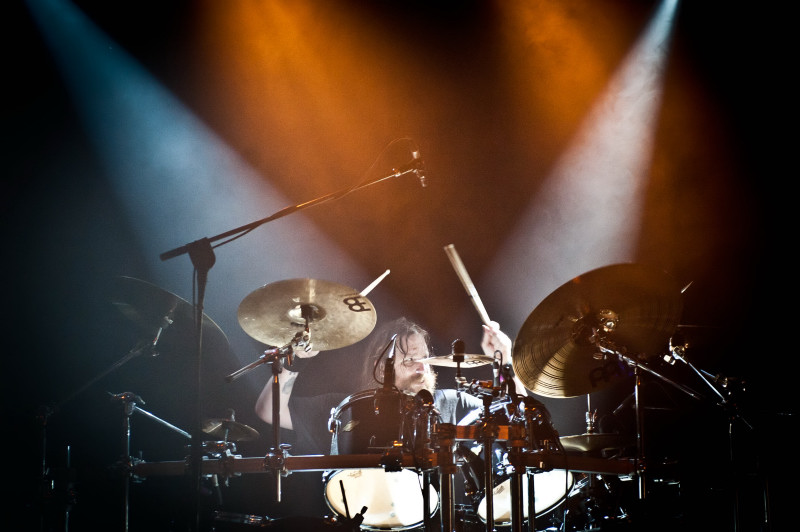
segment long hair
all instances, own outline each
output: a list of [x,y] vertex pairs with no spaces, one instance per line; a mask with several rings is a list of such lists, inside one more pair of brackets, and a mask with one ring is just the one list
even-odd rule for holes
[[416,333],[422,336],[430,351],[430,335],[426,329],[404,317],[400,317],[382,324],[371,333],[369,341],[367,345],[359,379],[362,390],[374,388],[381,383],[388,354],[387,348],[393,335],[397,334],[396,349],[396,355],[402,358],[403,353],[407,352],[408,338]]

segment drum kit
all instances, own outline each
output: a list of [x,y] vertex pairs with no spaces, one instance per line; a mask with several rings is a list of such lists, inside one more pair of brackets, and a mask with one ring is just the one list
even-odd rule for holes
[[[665,273],[635,264],[615,264],[575,277],[545,298],[528,317],[513,343],[513,370],[531,394],[552,398],[590,397],[592,393],[633,380],[637,411],[636,455],[612,458],[599,457],[601,450],[627,446],[618,434],[599,434],[589,404],[586,433],[560,437],[544,404],[525,392],[494,381],[473,381],[467,386],[459,371],[496,363],[492,356],[459,352],[423,359],[427,365],[457,369],[458,392],[476,395],[485,405],[454,425],[440,422],[430,392],[409,395],[396,390],[372,389],[352,394],[330,412],[333,455],[292,455],[281,441],[277,378],[273,379],[273,442],[265,456],[247,458],[236,454],[235,442],[259,439],[257,430],[236,421],[232,410],[227,418],[204,420],[201,429],[209,441],[204,442],[201,476],[227,479],[245,473],[271,473],[275,479],[277,502],[281,496],[280,479],[294,472],[323,471],[325,500],[335,515],[325,525],[347,530],[435,530],[445,532],[475,530],[538,530],[537,523],[604,475],[638,479],[639,498],[645,493],[645,461],[637,391],[643,372],[653,374],[694,397],[696,393],[655,372],[646,362],[670,344],[682,310],[680,287]],[[245,333],[271,347],[259,359],[227,376],[229,383],[261,364],[270,364],[274,375],[300,350],[332,350],[351,345],[368,336],[376,324],[376,311],[367,296],[371,287],[361,291],[333,282],[314,279],[292,279],[264,285],[247,295],[238,307],[238,320]],[[191,304],[150,284],[131,278],[121,278],[112,302],[128,318],[147,331],[148,340],[136,346],[114,369],[131,357],[156,350],[164,330],[190,327],[193,319]],[[127,465],[131,476],[140,479],[155,475],[186,475],[189,461],[149,462],[133,460]],[[485,324],[489,320],[453,248],[447,251]],[[116,396],[126,407],[127,416],[135,410],[162,421],[139,407],[135,393]],[[226,339],[214,322],[204,315],[204,335]],[[603,515],[604,519],[618,519],[625,515]],[[511,364],[503,369],[510,378]]]

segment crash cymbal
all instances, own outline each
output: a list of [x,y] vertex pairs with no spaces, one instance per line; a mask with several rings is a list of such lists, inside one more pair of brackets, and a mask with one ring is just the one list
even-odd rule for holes
[[203,432],[218,440],[231,441],[249,441],[258,439],[260,436],[256,429],[241,423],[227,419],[208,419],[203,424],[202,428]]
[[[464,359],[461,363],[462,368],[481,366],[492,363],[494,358],[483,354],[463,354]],[[438,356],[421,359],[420,362],[434,366],[451,367],[455,368],[458,366],[452,355],[448,355],[446,356]]]
[[303,331],[307,317],[312,349],[322,351],[335,349],[351,345],[366,337],[373,329],[377,320],[376,312],[371,302],[357,291],[349,287],[329,281],[303,278],[280,281],[265,285],[248,294],[240,304],[238,311],[238,321],[248,335],[265,344],[281,347],[291,342],[297,332]]
[[[619,382],[632,374],[632,368],[618,359],[619,352],[640,361],[657,356],[667,349],[669,338],[677,327],[682,309],[681,289],[675,280],[662,271],[635,264],[617,264],[593,270],[572,279],[545,298],[527,318],[514,342],[512,367],[530,392],[549,397],[573,397],[594,392]],[[611,354],[600,349],[599,345],[612,348]]]
[[619,446],[620,438],[618,434],[612,433],[605,434],[601,433],[586,433],[584,434],[560,437],[560,441],[566,451],[580,451],[585,452],[617,447]]
[[[158,339],[159,345],[168,344],[176,338],[182,341],[182,347],[188,347],[190,351],[196,337],[195,307],[180,297],[143,280],[120,275],[113,280],[110,297],[111,303],[127,318],[137,325],[149,338]],[[210,349],[228,349],[227,337],[217,324],[207,315],[203,313],[203,344]]]

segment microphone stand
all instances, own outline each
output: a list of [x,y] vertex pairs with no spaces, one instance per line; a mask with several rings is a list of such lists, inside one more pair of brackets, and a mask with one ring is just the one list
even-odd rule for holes
[[[45,405],[40,407],[37,412],[36,417],[40,427],[41,452],[40,485],[40,496],[44,499],[48,499],[52,490],[51,484],[46,480],[50,470],[47,461],[47,427],[50,417],[60,412],[64,405],[80,394],[101,379],[137,356],[147,353],[153,356],[157,355],[156,348],[162,334],[172,323],[172,317],[168,315],[163,318],[162,323],[151,340],[141,340],[120,359],[72,392],[55,405]],[[74,494],[68,492],[66,504],[64,527],[65,531],[69,529],[69,510]],[[44,507],[40,519],[40,530],[45,531],[45,524]],[[67,450],[67,471],[69,471],[70,463],[70,450],[68,445]],[[71,491],[69,484],[66,490]]]
[[597,338],[592,341],[601,353],[614,355],[621,361],[634,368],[635,383],[634,388],[634,404],[636,423],[636,432],[637,454],[635,467],[638,486],[638,498],[642,501],[646,499],[645,448],[645,441],[643,411],[640,400],[640,391],[642,371],[650,373],[675,387],[695,399],[703,398],[690,389],[675,382],[642,364],[622,351],[618,350],[611,341],[601,338]]
[[218,247],[245,235],[261,225],[323,202],[340,198],[352,192],[383,181],[411,173],[419,173],[423,168],[422,158],[415,157],[411,162],[395,170],[390,174],[374,180],[363,181],[354,186],[298,204],[285,207],[272,215],[217,235],[212,237],[205,237],[165,252],[158,256],[164,261],[183,255],[188,254],[194,267],[197,294],[195,303],[196,337],[195,367],[196,389],[194,395],[196,407],[192,439],[191,467],[194,493],[193,504],[192,531],[199,532],[200,524],[201,466],[202,455],[201,450],[201,437],[202,357],[203,308],[208,275],[216,260],[211,243],[227,238]]
[[[708,373],[697,368],[685,358],[685,351],[689,344],[673,345],[670,338],[669,354],[663,358],[670,364],[674,364],[674,360],[679,360],[691,368],[698,376],[713,392],[719,399],[718,405],[724,407],[728,413],[728,430],[729,460],[732,467],[736,467],[734,447],[734,424],[737,419],[743,422],[748,429],[753,430],[754,428],[738,411],[735,404],[731,403],[706,377]],[[739,515],[740,490],[738,480],[734,484],[733,507],[733,531],[738,532],[740,524]],[[762,490],[764,495],[764,522],[768,527],[770,524],[770,514],[769,491],[768,486],[765,485]],[[717,376],[712,379],[721,380],[725,388],[728,383],[728,378]]]

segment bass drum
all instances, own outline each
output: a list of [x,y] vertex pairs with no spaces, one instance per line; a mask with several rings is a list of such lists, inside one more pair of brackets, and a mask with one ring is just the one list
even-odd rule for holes
[[[533,474],[534,490],[534,498],[535,518],[541,517],[556,508],[565,500],[572,489],[574,482],[573,473],[563,470],[553,470]],[[496,525],[503,525],[510,524],[511,518],[511,479],[507,478],[494,487],[492,496],[494,521]],[[523,477],[522,487],[523,495],[523,516],[526,520],[529,516],[527,501],[528,497],[528,479]],[[487,502],[485,496],[478,505],[477,514],[482,522],[486,523],[486,510]]]
[[[487,491],[485,487],[484,463],[482,445],[475,441],[469,445],[465,442],[459,442],[455,450],[456,455],[463,464],[461,470],[467,487],[467,495],[472,502],[476,513],[482,523],[486,524]],[[492,494],[494,524],[498,526],[509,525],[511,520],[511,480],[514,470],[508,459],[508,446],[503,440],[494,442],[492,450],[492,477],[493,481]],[[571,472],[564,470],[553,470],[533,474],[534,500],[535,517],[543,516],[559,506],[565,500],[572,489],[575,481]],[[528,478],[524,475],[522,484],[523,492],[523,516],[526,520],[529,516],[528,497]],[[459,425],[473,425],[479,423],[480,410],[470,413],[459,421]],[[505,405],[499,404],[491,409],[494,416],[501,414],[496,420],[503,421],[501,409]],[[558,436],[554,433],[545,435],[552,439]]]
[[[436,416],[416,397],[393,390],[378,389],[359,392],[346,398],[332,412],[328,423],[332,434],[332,455],[383,453],[401,444],[403,451],[412,452],[429,443],[433,424],[437,422]],[[324,475],[325,499],[329,508],[341,517],[352,517],[366,507],[361,528],[368,530],[409,530],[419,526],[424,522],[425,508],[423,476],[413,470],[387,471],[381,468],[331,470]],[[439,497],[436,488],[428,483],[428,504],[432,517],[438,511]]]

